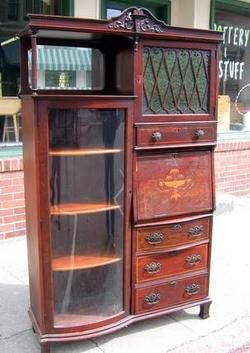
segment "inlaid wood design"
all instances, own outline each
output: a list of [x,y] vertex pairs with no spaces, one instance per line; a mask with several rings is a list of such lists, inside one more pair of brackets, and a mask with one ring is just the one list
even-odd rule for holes
[[181,174],[180,170],[176,168],[174,168],[169,171],[168,175],[166,175],[165,179],[160,179],[158,183],[158,187],[161,191],[165,191],[169,193],[169,195],[170,199],[174,199],[176,200],[180,198],[183,198],[183,192],[187,191],[188,189],[192,187],[192,183],[193,183],[192,179],[185,175]]
[[143,51],[144,70],[143,75],[143,114],[201,114],[208,113],[208,98],[209,76],[210,52],[206,50],[194,50],[178,48],[145,47]]
[[192,212],[211,210],[213,206],[212,199],[211,152],[207,151],[197,151],[193,152],[166,153],[161,155],[143,156],[137,158],[137,166],[136,181],[134,191],[136,196],[137,216],[139,220],[143,220],[187,213],[192,209]]

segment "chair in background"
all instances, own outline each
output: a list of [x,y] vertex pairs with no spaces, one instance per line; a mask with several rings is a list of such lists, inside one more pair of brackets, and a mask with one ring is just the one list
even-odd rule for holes
[[[15,97],[1,97],[0,100],[0,116],[4,116],[5,119],[4,123],[2,141],[5,142],[10,142],[10,134],[14,133],[15,143],[19,143],[20,138],[19,135],[21,127],[20,121],[21,117],[21,102],[19,98]],[[12,119],[12,123],[11,125],[11,121]]]

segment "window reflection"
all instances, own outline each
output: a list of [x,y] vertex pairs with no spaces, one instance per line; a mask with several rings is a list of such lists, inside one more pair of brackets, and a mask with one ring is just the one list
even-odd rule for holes
[[121,14],[122,10],[117,9],[107,8],[106,17],[108,19],[109,19],[113,17],[119,16]]
[[[73,47],[47,46],[39,45],[37,47],[38,89],[70,89],[93,90],[99,90],[104,88],[104,57],[98,49],[89,48]],[[29,74],[30,87],[31,85],[31,72],[32,68],[31,64],[32,58],[32,52],[30,49],[28,54]]]

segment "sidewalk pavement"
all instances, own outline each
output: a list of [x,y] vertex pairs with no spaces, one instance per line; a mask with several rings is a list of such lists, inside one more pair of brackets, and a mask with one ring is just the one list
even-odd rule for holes
[[[250,353],[250,229],[249,225],[250,215],[250,197],[232,197],[228,195],[219,195],[218,209],[214,218],[212,264],[210,286],[210,296],[213,301],[210,310],[210,318],[203,320],[198,317],[199,307],[195,307],[187,310],[134,324],[115,333],[94,339],[70,343],[52,345],[51,353],[136,353],[140,352],[147,353]],[[29,297],[26,246],[26,239],[23,237],[10,240],[1,240],[0,245],[0,353],[40,353],[40,347],[33,333],[27,312],[29,305]]]

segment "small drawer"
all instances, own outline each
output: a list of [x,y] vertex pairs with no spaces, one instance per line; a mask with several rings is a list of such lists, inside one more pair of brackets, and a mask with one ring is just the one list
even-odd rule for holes
[[153,227],[143,228],[136,228],[134,232],[135,236],[135,251],[161,249],[184,245],[191,244],[196,241],[200,241],[204,240],[209,239],[211,226],[211,217],[206,217],[189,221]]
[[135,314],[152,311],[163,308],[169,308],[169,307],[188,303],[204,298],[208,295],[208,275],[199,275],[197,276],[189,277],[184,279],[176,280],[169,281],[163,284],[135,289]]
[[137,126],[137,130],[136,137],[137,137],[136,144],[139,147],[154,147],[167,145],[186,144],[191,144],[204,143],[215,142],[216,138],[216,126],[214,122],[210,123],[185,123],[171,124],[163,125]]
[[197,270],[206,269],[208,265],[208,246],[207,244],[201,245],[182,250],[175,251],[171,251],[163,254],[152,255],[148,256],[140,256],[136,257],[136,282],[141,282],[160,279],[172,276],[186,273],[190,273]]

